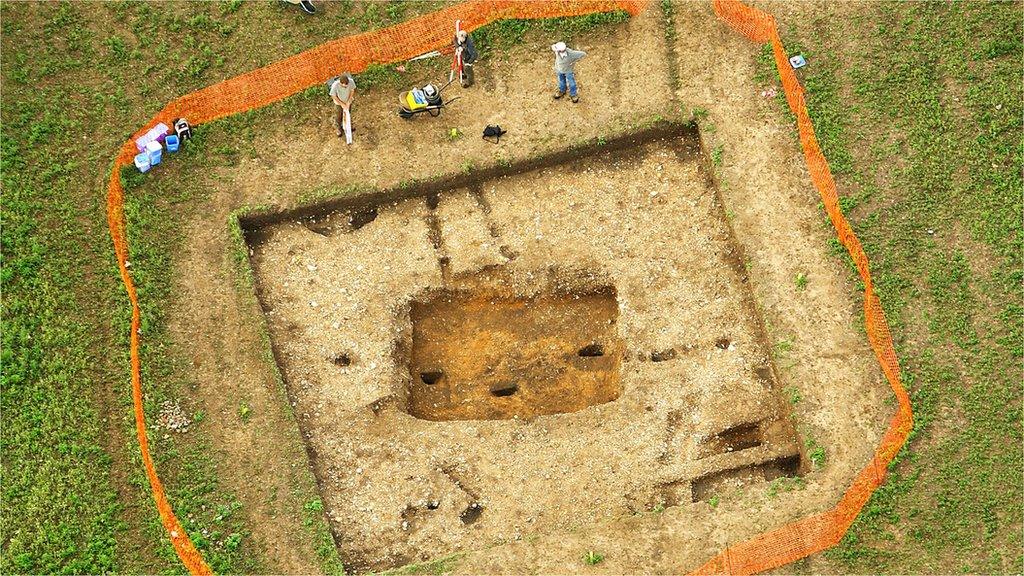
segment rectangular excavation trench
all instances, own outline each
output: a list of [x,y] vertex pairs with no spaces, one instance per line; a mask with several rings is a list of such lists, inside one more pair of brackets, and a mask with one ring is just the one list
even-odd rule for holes
[[746,279],[742,250],[734,239],[694,125],[662,124],[644,131],[509,166],[501,166],[293,210],[243,218],[259,300],[270,329],[272,348],[309,453],[335,540],[346,566],[357,571],[380,570],[522,536],[524,531],[555,531],[661,506],[695,506],[729,490],[744,490],[801,470],[801,446],[776,387],[769,346]]
[[415,417],[430,420],[510,419],[572,412],[616,399],[620,393],[619,373],[622,351],[614,329],[618,311],[614,290],[607,287],[582,293],[543,294],[523,299],[493,291],[443,291],[411,305],[412,334],[408,412]]

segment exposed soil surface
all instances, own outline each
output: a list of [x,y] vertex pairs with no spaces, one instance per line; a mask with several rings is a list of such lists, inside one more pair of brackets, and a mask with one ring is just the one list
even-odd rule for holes
[[[310,450],[345,563],[352,568],[382,569],[432,557],[437,550],[460,551],[531,530],[568,530],[573,524],[706,500],[725,490],[798,473],[800,445],[771,379],[771,362],[749,301],[751,297],[715,195],[693,141],[682,135],[627,150],[587,155],[583,160],[479,182],[429,198],[414,198],[375,208],[375,219],[339,232],[312,233],[305,221],[276,223],[259,230],[252,250],[258,288],[287,385]],[[323,220],[350,221],[366,208]]]
[[468,290],[445,290],[424,302],[413,301],[411,309],[412,333],[408,410],[415,417],[433,420],[509,419],[571,412],[617,399],[622,389],[619,380],[622,349],[614,330],[618,311],[614,290],[608,288],[585,291],[536,295],[523,298],[503,293],[499,275],[484,271],[475,279],[482,285]]
[[[589,53],[578,68],[582,102],[551,102],[550,38],[529,37],[521,48],[477,64],[477,85],[440,117],[402,121],[394,115],[394,93],[361,93],[356,143],[349,147],[333,136],[327,100],[320,125],[267,126],[259,153],[215,174],[210,201],[188,225],[189,247],[176,261],[178,303],[170,316],[177,341],[193,356],[198,402],[204,407],[212,439],[222,455],[221,478],[236,495],[274,572],[310,573],[317,569],[301,513],[310,457],[295,449],[298,419],[339,547],[357,570],[469,551],[453,568],[461,573],[678,573],[692,568],[731,543],[833,505],[871,452],[892,409],[883,403],[890,395],[859,327],[858,296],[826,251],[828,237],[793,131],[752,80],[756,47],[716,20],[709,4],[677,3],[672,51],[665,42],[664,19],[656,4],[628,23],[578,44]],[[413,368],[399,354],[401,341],[412,342],[411,303],[492,265],[511,271],[516,299],[556,293],[562,278],[586,278],[581,287],[614,287],[617,306],[616,336],[623,344],[619,398],[573,412],[511,419],[430,421],[408,414]],[[227,216],[241,205],[291,205],[310,190],[340,190],[354,183],[384,189],[409,180],[521,160],[694,108],[706,109],[702,133],[706,150],[718,150],[717,191],[701,171],[708,157],[685,158],[671,145],[655,145],[629,157],[538,172],[387,206],[340,224],[301,222],[277,226],[254,259],[262,277],[273,277],[278,290],[263,293],[291,396],[278,389],[258,336],[259,306],[234,286]],[[765,482],[794,469],[792,457],[808,437],[826,450],[827,462],[818,470],[802,463],[803,485]],[[482,143],[476,136],[486,123],[511,130],[498,147]],[[779,390],[791,399],[800,441],[780,417]],[[587,549],[602,552],[606,561],[591,568],[579,559]],[[254,407],[244,427],[236,414],[241,400]],[[809,278],[804,292],[792,285],[797,272]],[[448,141],[451,126],[473,137]]]

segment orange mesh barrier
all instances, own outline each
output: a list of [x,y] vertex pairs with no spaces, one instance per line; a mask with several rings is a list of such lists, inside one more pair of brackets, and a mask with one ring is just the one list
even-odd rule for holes
[[872,459],[860,472],[835,507],[824,512],[792,522],[743,542],[731,545],[691,574],[752,574],[784,565],[837,544],[874,491],[883,481],[889,464],[904,444],[912,428],[913,420],[909,397],[901,382],[898,362],[880,302],[874,290],[866,254],[840,209],[835,182],[817,141],[806,107],[804,93],[781,43],[774,17],[769,14],[745,5],[739,0],[712,0],[716,14],[729,25],[755,42],[771,42],[777,67],[789,106],[796,117],[800,140],[812,181],[819,193],[839,239],[848,251],[864,284],[864,311],[866,332],[871,346],[898,401],[898,409]]
[[357,74],[373,63],[387,63],[399,61],[449,45],[453,34],[455,20],[462,20],[462,27],[469,31],[491,22],[505,18],[544,18],[574,16],[622,9],[635,16],[646,6],[647,0],[589,1],[555,1],[535,2],[520,0],[476,1],[456,5],[388,28],[333,40],[315,48],[178,98],[168,104],[119,150],[108,185],[108,223],[121,276],[132,307],[130,350],[135,421],[144,466],[162,522],[182,563],[192,574],[210,574],[211,570],[177,519],[167,499],[150,454],[143,409],[139,350],[141,312],[135,286],[128,270],[128,250],[124,213],[124,193],[120,180],[121,167],[131,166],[136,152],[134,140],[160,121],[169,125],[174,118],[184,117],[194,126],[233,114],[261,107],[322,83],[343,69]]
[[[139,352],[140,338],[140,307],[129,269],[120,169],[131,164],[136,151],[133,140],[157,123],[183,116],[195,125],[273,103],[324,81],[342,69],[360,73],[370,64],[400,61],[448,45],[454,20],[461,20],[468,31],[501,18],[542,18],[577,15],[620,9],[636,15],[648,4],[645,0],[532,2],[519,0],[476,1],[461,4],[385,29],[335,40],[310,50],[184,96],[169,103],[119,150],[108,186],[108,223],[122,279],[132,306],[132,329],[130,345],[135,420],[143,461],[161,519],[180,559],[192,574],[210,574],[210,570],[173,513],[151,459],[143,411]],[[874,490],[882,483],[887,467],[910,434],[912,416],[909,398],[901,383],[898,363],[880,303],[874,292],[867,257],[839,207],[835,183],[818,144],[805,106],[803,90],[788,62],[773,17],[736,0],[712,0],[718,17],[755,42],[771,42],[788,104],[796,117],[802,146],[813,183],[818,190],[841,242],[848,250],[865,285],[864,307],[867,336],[900,405],[874,456],[833,509],[791,523],[731,546],[696,570],[694,574],[726,573],[749,574],[780,566],[832,546],[840,540]]]

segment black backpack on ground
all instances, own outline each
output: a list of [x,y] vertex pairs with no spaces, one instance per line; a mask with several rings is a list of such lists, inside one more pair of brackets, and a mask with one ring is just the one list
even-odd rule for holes
[[492,138],[496,139],[492,143],[496,144],[500,142],[500,137],[508,131],[502,129],[499,125],[487,125],[483,131],[483,139],[489,142],[488,138]]

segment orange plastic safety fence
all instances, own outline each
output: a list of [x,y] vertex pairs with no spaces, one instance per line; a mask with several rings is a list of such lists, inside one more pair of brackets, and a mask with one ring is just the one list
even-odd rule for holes
[[755,42],[770,42],[789,107],[796,117],[800,140],[812,181],[819,193],[839,239],[848,251],[864,284],[864,311],[866,332],[871,346],[898,401],[898,409],[872,459],[860,472],[834,508],[793,522],[728,547],[691,574],[752,574],[784,565],[837,544],[874,491],[883,481],[889,464],[907,440],[914,422],[909,398],[900,378],[900,371],[887,322],[874,289],[867,256],[840,208],[835,182],[817,141],[806,107],[804,93],[781,43],[775,21],[771,15],[736,0],[712,0],[716,14],[729,25]]
[[120,149],[109,181],[107,203],[109,227],[121,276],[132,307],[130,348],[133,398],[136,428],[145,469],[162,522],[182,563],[192,574],[210,574],[211,570],[177,519],[167,499],[150,454],[142,401],[140,347],[140,308],[135,286],[128,268],[129,252],[124,213],[124,193],[120,180],[121,167],[132,165],[136,150],[133,141],[159,122],[169,124],[174,118],[185,117],[194,126],[233,114],[265,106],[323,82],[340,71],[361,72],[370,64],[400,61],[448,45],[453,34],[455,20],[462,20],[462,28],[469,31],[502,18],[543,18],[573,16],[624,9],[634,16],[646,6],[648,0],[588,1],[564,1],[481,0],[462,3],[388,28],[333,40],[315,48],[178,98],[168,104]]

